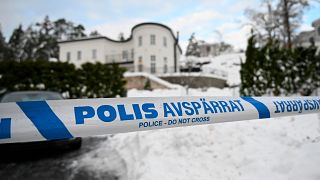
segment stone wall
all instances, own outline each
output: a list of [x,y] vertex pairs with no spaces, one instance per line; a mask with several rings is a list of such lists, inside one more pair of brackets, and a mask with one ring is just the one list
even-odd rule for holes
[[152,81],[154,80],[150,79],[145,76],[128,76],[130,77],[125,77],[126,81],[127,81],[126,85],[126,89],[137,89],[141,90],[144,89],[145,85],[149,79],[150,83],[151,90],[152,89],[170,89],[164,85],[157,82],[158,81]]
[[183,86],[189,84],[190,89],[191,88],[197,88],[212,87],[223,88],[227,86],[226,81],[227,80],[218,78],[207,76],[191,76],[183,75],[179,76],[175,75],[173,76],[161,76],[160,78],[171,83],[175,84],[179,84]]

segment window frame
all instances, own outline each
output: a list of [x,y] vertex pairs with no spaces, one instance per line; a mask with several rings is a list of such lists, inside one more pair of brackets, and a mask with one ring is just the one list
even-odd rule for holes
[[163,46],[166,47],[167,47],[167,37],[163,37]]
[[139,56],[138,59],[138,72],[143,72],[143,61],[142,58],[143,60],[142,56]]
[[144,37],[140,36],[138,38],[138,45],[139,47],[143,46],[143,38]]
[[156,56],[155,55],[151,55],[150,58],[150,72],[151,74],[155,74],[156,72]]
[[69,61],[71,60],[71,52],[69,50],[66,54],[66,60]]
[[97,59],[97,49],[92,49],[92,59],[95,60]]
[[164,64],[163,69],[163,73],[168,73],[168,65],[167,62],[168,64],[167,57],[164,57]]
[[150,34],[150,45],[156,45],[156,35],[154,34]]
[[82,51],[78,50],[77,53],[77,60],[82,60]]

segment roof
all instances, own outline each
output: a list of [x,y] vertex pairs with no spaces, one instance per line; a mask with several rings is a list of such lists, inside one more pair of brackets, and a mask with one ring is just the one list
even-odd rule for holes
[[131,32],[130,37],[124,40],[120,41],[121,40],[116,40],[109,38],[105,36],[101,36],[89,37],[82,38],[70,40],[60,41],[58,42],[59,44],[73,42],[84,41],[91,40],[104,39],[112,42],[119,43],[124,43],[130,41],[132,38],[133,33],[134,29],[135,29],[141,26],[148,25],[154,25],[162,27],[168,30],[171,34],[177,45],[179,49],[180,53],[182,53],[182,50],[179,44],[178,43],[178,38],[176,37],[175,36],[171,28],[163,24],[152,22],[144,22],[146,23],[141,23],[136,25],[131,28]]
[[317,19],[312,22],[312,26],[316,28],[318,26],[320,26],[320,18]]

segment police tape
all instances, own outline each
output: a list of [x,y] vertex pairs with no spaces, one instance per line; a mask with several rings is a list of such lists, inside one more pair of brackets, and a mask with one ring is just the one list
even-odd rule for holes
[[220,97],[146,97],[144,98],[113,98],[64,100],[34,101],[10,103],[0,103],[0,143],[26,142],[35,141],[66,139],[77,137],[92,136],[97,135],[121,133],[136,131],[196,125],[246,120],[260,119],[320,112],[320,97]]

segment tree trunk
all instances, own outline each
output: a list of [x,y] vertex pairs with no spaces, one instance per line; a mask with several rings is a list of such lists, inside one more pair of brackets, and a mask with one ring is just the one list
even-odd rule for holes
[[286,39],[286,47],[290,49],[291,49],[292,45],[291,38],[291,29],[289,17],[289,11],[288,0],[283,0],[283,7],[284,17],[283,15],[284,21],[284,25],[287,38]]

